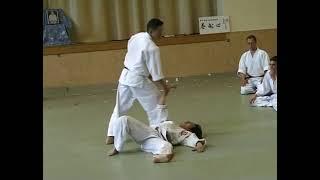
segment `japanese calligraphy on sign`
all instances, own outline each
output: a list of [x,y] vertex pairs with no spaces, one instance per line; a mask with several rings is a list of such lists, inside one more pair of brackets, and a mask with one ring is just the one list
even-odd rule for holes
[[204,34],[219,33],[230,32],[229,17],[230,16],[211,16],[209,17],[199,17],[199,30],[200,34]]

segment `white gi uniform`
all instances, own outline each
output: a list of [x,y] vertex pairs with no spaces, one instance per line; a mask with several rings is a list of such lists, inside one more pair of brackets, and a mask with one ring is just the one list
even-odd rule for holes
[[241,86],[241,94],[247,94],[254,93],[257,88],[261,83],[262,77],[263,79],[264,71],[265,71],[269,69],[269,57],[267,53],[263,50],[262,50],[258,48],[257,49],[252,57],[250,50],[242,54],[239,64],[239,66],[238,73],[242,73],[246,75],[248,79],[248,83],[244,86]]
[[159,47],[153,42],[151,37],[147,32],[143,32],[133,35],[128,42],[127,53],[125,57],[124,65],[125,67],[122,72],[119,79],[119,83],[117,92],[116,103],[114,110],[109,122],[109,126],[107,134],[109,136],[113,136],[114,132],[112,127],[114,122],[121,116],[125,115],[132,106],[135,100],[137,99],[147,114],[150,124],[151,125],[155,124],[157,117],[156,109],[160,94],[160,92],[153,82],[147,78],[151,75],[153,81],[157,81],[164,78],[161,68],[160,55]]
[[264,77],[263,81],[261,85],[257,90],[256,95],[258,96],[252,105],[253,106],[270,106],[274,108],[277,112],[277,78],[274,82],[272,78],[271,79],[270,71],[271,70],[269,70]]
[[159,124],[159,125],[156,129],[161,135],[162,138],[169,142],[173,145],[182,145],[195,148],[198,141],[204,141],[205,143],[205,139],[199,139],[196,135],[196,134],[186,130],[178,126],[172,121],[166,121]]
[[195,147],[198,141],[206,141],[203,139],[199,139],[195,134],[185,130],[177,126],[171,121],[163,121],[168,114],[167,109],[165,105],[159,105],[157,108],[161,114],[163,112],[165,114],[158,116],[162,118],[157,122],[161,122],[152,128],[133,118],[129,116],[122,116],[116,120],[113,127],[114,129],[114,146],[120,153],[123,149],[127,134],[130,135],[135,142],[141,145],[141,149],[146,152],[149,152],[153,154],[172,154],[173,149],[172,145],[177,145],[179,144],[191,147]]

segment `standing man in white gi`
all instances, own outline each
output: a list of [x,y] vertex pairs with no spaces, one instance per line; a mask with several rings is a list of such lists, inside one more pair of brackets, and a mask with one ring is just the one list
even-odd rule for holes
[[246,52],[242,54],[239,64],[238,75],[240,78],[241,89],[241,93],[242,95],[251,94],[255,93],[257,88],[261,83],[264,75],[268,70],[269,66],[269,57],[267,53],[263,50],[258,48],[256,43],[257,43],[256,37],[253,35],[251,35],[247,37],[247,42],[249,46],[249,50]]
[[121,116],[126,115],[127,111],[131,108],[135,100],[137,99],[147,114],[149,121],[149,125],[153,125],[157,115],[156,107],[160,96],[160,92],[155,83],[162,88],[166,95],[168,92],[168,88],[165,82],[161,67],[160,54],[159,47],[153,42],[161,37],[163,29],[163,23],[161,20],[154,18],[147,23],[147,32],[138,33],[134,35],[129,39],[127,47],[127,53],[124,62],[124,68],[120,76],[117,92],[116,103],[114,110],[109,122],[106,143],[108,144],[112,144],[114,140],[114,122]]
[[271,58],[270,63],[270,69],[265,75],[261,86],[260,86],[255,94],[251,96],[250,100],[250,104],[252,104],[252,106],[257,106],[262,107],[266,106],[273,107],[277,112],[277,56],[275,56]]

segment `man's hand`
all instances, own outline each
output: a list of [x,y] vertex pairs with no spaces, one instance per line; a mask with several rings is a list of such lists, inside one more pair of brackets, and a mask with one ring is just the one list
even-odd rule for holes
[[255,94],[251,96],[249,102],[251,104],[253,104],[255,101],[257,97],[257,95]]
[[240,79],[240,84],[241,86],[245,86],[248,82],[248,79],[246,79],[246,75],[242,73],[237,74],[239,75]]
[[177,85],[175,84],[167,84],[167,86],[170,92],[171,89],[176,89],[177,87]]
[[243,79],[241,76],[240,80],[240,84],[241,86],[245,86],[248,82],[248,80],[243,77]]
[[165,92],[161,93],[161,96],[160,96],[158,104],[163,105],[167,104],[166,103],[166,96],[167,96],[171,89],[176,88],[178,87],[175,85],[167,84],[166,86],[168,89],[168,91],[166,95]]
[[167,96],[167,94],[168,94],[170,89],[167,85],[164,79],[162,79],[158,81],[155,81],[156,84],[161,87],[161,90],[159,91],[164,91],[164,95]]
[[161,93],[158,104],[161,105],[165,105],[166,103],[166,97],[164,93],[162,91]]
[[159,91],[163,91],[165,96],[167,96],[170,90],[170,89],[178,87],[175,85],[170,85],[166,83],[164,79],[160,79],[162,80],[156,81],[153,83],[157,84],[158,88],[160,85],[161,90]]
[[196,150],[196,151],[200,153],[200,152],[204,152],[205,150],[205,144],[199,141],[198,141],[195,148]]
[[164,95],[167,96],[170,90],[170,87],[166,84],[164,84],[163,87]]
[[167,96],[171,89],[173,89],[177,88],[177,85],[164,83],[162,84],[161,82],[161,86],[162,85],[165,96]]

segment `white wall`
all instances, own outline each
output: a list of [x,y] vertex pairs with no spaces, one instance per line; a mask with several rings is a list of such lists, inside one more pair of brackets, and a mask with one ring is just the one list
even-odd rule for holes
[[217,14],[219,15],[230,16],[231,26],[231,32],[242,31],[258,30],[265,29],[277,29],[277,0],[217,0]]

